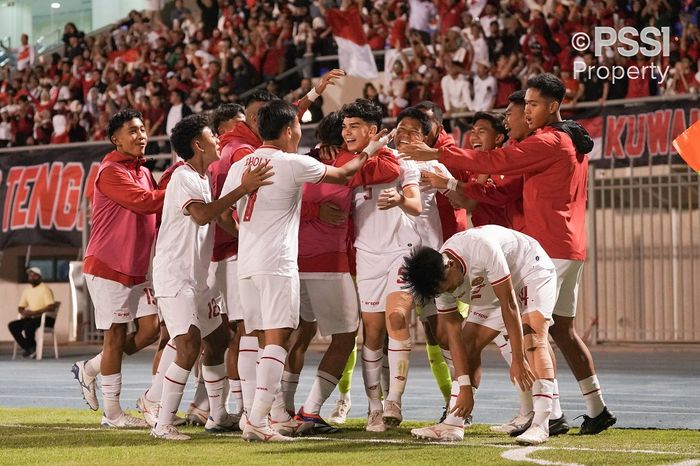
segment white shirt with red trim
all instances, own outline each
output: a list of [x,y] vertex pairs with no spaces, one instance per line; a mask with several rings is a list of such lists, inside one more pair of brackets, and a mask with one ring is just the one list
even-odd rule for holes
[[[420,178],[420,172],[415,162],[400,159],[400,174],[395,182],[357,187],[353,193],[354,221],[356,232],[355,245],[356,249],[377,254],[391,254],[407,250],[420,244],[420,237],[414,217],[407,214],[397,207],[386,210],[380,210],[377,205],[378,196],[383,189],[395,188],[400,192],[407,186],[419,186]],[[397,152],[393,151],[396,157]]]
[[492,296],[491,290],[485,288],[497,285],[510,278],[516,290],[528,274],[539,269],[555,269],[554,264],[536,240],[522,233],[497,225],[486,225],[457,233],[445,242],[440,251],[454,256],[464,272],[464,282],[456,290],[439,295],[435,300],[438,310],[443,312],[456,309],[456,300],[468,303],[487,295]]
[[264,145],[232,165],[222,189],[221,197],[239,187],[242,175],[249,166],[253,169],[261,164],[271,164],[274,174],[269,180],[272,184],[261,187],[256,192],[241,198],[237,205],[239,214],[238,278],[247,278],[254,275],[269,275],[292,276],[298,272],[298,239],[301,209],[302,187],[304,183],[320,183],[326,174],[327,166],[312,157],[284,152],[275,147]]
[[[441,247],[443,243],[443,231],[436,197],[437,189],[427,186],[421,186],[422,213],[415,219],[421,239],[422,245],[437,249]],[[449,171],[441,162],[434,161],[416,162],[417,168],[421,171],[427,171],[435,173],[440,173],[447,176],[451,176]]]
[[174,297],[183,286],[188,285],[199,291],[205,289],[213,247],[214,228],[211,224],[200,226],[191,218],[186,207],[195,202],[209,203],[213,200],[209,176],[202,176],[186,163],[174,171],[167,187],[164,201],[162,219],[157,238],[153,263],[153,282],[156,297]]

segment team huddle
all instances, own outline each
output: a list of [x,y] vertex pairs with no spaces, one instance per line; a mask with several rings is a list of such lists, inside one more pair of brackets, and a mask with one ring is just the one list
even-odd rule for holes
[[[109,120],[109,138],[116,148],[103,159],[95,182],[91,234],[84,263],[85,280],[94,305],[96,327],[105,331],[102,353],[71,368],[89,407],[98,411],[97,374],[101,376],[103,428],[151,427],[151,436],[168,440],[189,440],[177,427],[189,421],[212,433],[240,431],[248,441],[287,441],[298,435],[337,433],[351,410],[350,383],[357,357],[357,334],[362,324],[361,369],[368,402],[366,431],[383,432],[402,423],[402,397],[409,378],[412,318],[415,311],[424,325],[430,367],[447,406],[438,424],[410,431],[417,439],[460,441],[469,425],[481,377],[481,351],[494,340],[508,364],[520,401],[519,412],[509,421],[491,429],[512,436],[521,444],[536,445],[570,429],[560,406],[556,362],[548,336],[557,344],[578,382],[587,407],[580,433],[597,435],[617,421],[605,405],[591,356],[573,327],[586,244],[585,214],[588,157],[594,143],[576,122],[562,121],[558,110],[566,92],[562,81],[546,73],[529,79],[527,90],[512,94],[505,115],[477,112],[469,138],[472,149],[461,149],[442,127],[442,111],[430,101],[402,110],[391,133],[382,128],[382,110],[372,102],[361,98],[324,117],[317,129],[318,146],[306,155],[297,154],[301,136],[300,117],[327,86],[337,84],[345,73],[333,69],[301,100],[292,105],[264,91],[253,92],[244,105],[225,104],[211,114],[186,116],[172,129],[171,145],[182,161],[169,168],[157,183],[143,163],[147,137],[141,114],[127,108]],[[120,404],[122,354],[133,354],[159,340],[151,384],[136,403],[144,419],[124,413]],[[308,395],[300,406],[294,399],[307,348],[317,332],[331,338]],[[185,419],[176,416],[191,371],[199,382]],[[319,413],[338,386],[339,397],[327,422]]]

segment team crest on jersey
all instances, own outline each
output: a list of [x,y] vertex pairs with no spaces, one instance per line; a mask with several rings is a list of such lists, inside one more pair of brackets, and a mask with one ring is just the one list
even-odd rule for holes
[[472,280],[471,285],[472,287],[481,285],[485,280],[483,277],[477,277]]

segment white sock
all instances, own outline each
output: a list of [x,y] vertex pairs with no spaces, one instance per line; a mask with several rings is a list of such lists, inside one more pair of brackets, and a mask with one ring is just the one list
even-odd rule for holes
[[441,348],[441,352],[444,359],[449,368],[452,379],[455,379],[455,372],[453,360],[450,351]]
[[289,412],[295,412],[295,403],[294,401],[300,375],[286,371],[284,370],[281,382],[281,388],[285,404],[285,409]]
[[174,361],[168,368],[164,376],[163,389],[161,397],[161,406],[159,412],[157,423],[157,429],[161,432],[166,425],[172,425],[174,417],[177,413],[190,372],[191,371],[181,368]]
[[280,383],[287,355],[287,351],[281,346],[268,344],[265,348],[261,357],[259,367],[257,378],[257,384],[253,403],[249,417],[249,422],[256,427],[260,427],[265,425],[267,421],[267,417],[270,412],[276,394],[280,389]]
[[390,369],[390,380],[389,393],[386,400],[400,403],[406,384],[409,366],[411,348],[412,344],[410,339],[404,340],[395,340],[389,336],[388,356]]
[[240,340],[238,360],[238,370],[240,379],[244,410],[246,413],[250,413],[255,394],[256,382],[256,375],[258,352],[258,341],[257,337],[246,336],[242,336]]
[[595,374],[587,378],[579,381],[578,383],[586,405],[587,415],[590,417],[596,417],[602,412],[605,406],[602,396],[602,392],[596,375]]
[[509,340],[505,338],[505,334],[501,333],[494,340],[494,342],[498,347],[502,356],[509,366],[511,365],[512,361],[512,351],[511,346]]
[[551,418],[554,419],[559,419],[563,414],[561,409],[559,392],[558,383],[557,379],[553,379],[553,400]]
[[220,423],[224,421],[228,414],[225,407],[225,382],[227,378],[227,374],[225,365],[224,363],[214,366],[202,366],[202,374],[209,402],[210,412],[210,416],[215,422]]
[[382,410],[381,395],[381,379],[383,352],[382,349],[376,350],[372,350],[363,345],[361,352],[362,364],[362,372],[365,388],[369,403],[369,411]]
[[210,408],[209,405],[209,401],[203,376],[202,371],[200,366],[199,376],[196,380],[195,393],[192,401],[191,406],[195,407],[203,411],[208,412]]
[[101,377],[101,389],[103,396],[104,414],[108,419],[115,420],[123,413],[119,400],[122,383],[122,378],[121,373],[114,374]]
[[380,375],[380,383],[384,399],[386,399],[388,395],[390,387],[390,380],[391,376],[390,365],[388,355],[383,353],[382,360],[382,367]]
[[303,413],[319,415],[322,406],[332,393],[340,380],[327,373],[319,370],[318,371],[310,392],[303,406]]
[[533,384],[532,390],[533,394],[533,399],[534,417],[532,423],[533,426],[544,426],[548,432],[549,425],[548,422],[552,411],[552,407],[554,387],[554,382],[546,379],[536,379]]
[[84,369],[85,374],[91,377],[95,377],[100,374],[101,368],[102,352],[85,362]]
[[171,363],[175,361],[177,353],[174,340],[170,340],[166,345],[162,352],[158,367],[157,368],[156,374],[153,375],[151,387],[147,391],[145,395],[148,401],[159,402],[163,389],[163,383],[165,374]]
[[522,391],[518,387],[517,389],[519,397],[519,414],[522,416],[526,416],[530,414],[533,410],[533,399],[531,390]]
[[453,426],[460,427],[464,427],[464,419],[453,414],[450,412],[453,408],[460,391],[460,387],[458,381],[454,380],[452,382],[450,401],[448,405],[448,413],[443,423]]
[[281,384],[280,387],[275,394],[274,400],[270,409],[270,419],[276,422],[285,422],[289,421],[292,417],[286,408],[286,404],[283,393],[281,390]]
[[235,407],[231,414],[241,414],[243,411],[243,401],[241,383],[240,379],[229,379],[229,383],[230,391],[229,399],[234,399]]

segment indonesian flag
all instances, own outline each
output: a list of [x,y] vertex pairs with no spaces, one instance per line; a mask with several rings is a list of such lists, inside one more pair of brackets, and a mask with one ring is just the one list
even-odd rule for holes
[[345,10],[332,9],[327,12],[327,19],[338,46],[339,66],[349,75],[361,77],[367,79],[374,79],[378,77],[378,72],[375,61],[364,31],[359,11],[354,6]]
[[698,121],[676,138],[673,142],[673,146],[689,166],[694,170],[700,172],[700,146],[698,143],[700,140],[700,121]]

